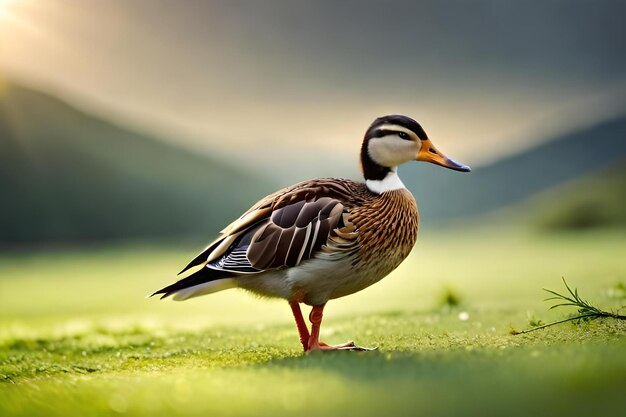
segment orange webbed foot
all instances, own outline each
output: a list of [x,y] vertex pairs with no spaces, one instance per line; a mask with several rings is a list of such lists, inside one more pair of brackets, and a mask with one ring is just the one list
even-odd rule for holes
[[378,348],[374,348],[362,347],[357,345],[352,341],[343,344],[337,345],[329,345],[323,342],[314,343],[316,342],[312,340],[306,352],[317,351],[331,351],[335,350],[356,351],[372,351]]
[[338,350],[361,351],[368,351],[375,350],[375,348],[367,348],[358,346],[352,341],[339,345],[330,345],[319,341],[319,335],[321,323],[323,316],[324,305],[313,306],[313,307],[309,317],[312,324],[312,326],[308,342],[308,349],[305,348],[305,352],[316,351],[331,351]]

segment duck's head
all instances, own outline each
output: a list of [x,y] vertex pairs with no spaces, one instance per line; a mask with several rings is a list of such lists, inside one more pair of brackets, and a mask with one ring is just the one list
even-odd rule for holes
[[390,182],[392,177],[397,178],[396,173],[397,166],[403,163],[411,161],[427,161],[454,170],[464,172],[470,172],[470,167],[459,163],[447,157],[437,150],[419,123],[409,117],[401,115],[388,115],[376,119],[368,129],[365,135],[361,151],[361,164],[363,173],[368,185],[372,191],[381,192],[387,189],[393,189],[393,184],[382,187],[381,182],[385,181]]

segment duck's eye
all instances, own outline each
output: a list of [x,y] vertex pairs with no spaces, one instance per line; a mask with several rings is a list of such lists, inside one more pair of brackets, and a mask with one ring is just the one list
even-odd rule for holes
[[398,135],[400,138],[407,140],[409,139],[409,135],[405,132],[399,132]]

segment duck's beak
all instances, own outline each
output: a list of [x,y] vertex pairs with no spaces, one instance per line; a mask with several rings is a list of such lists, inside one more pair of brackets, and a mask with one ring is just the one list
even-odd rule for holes
[[421,148],[417,156],[416,161],[422,161],[429,162],[454,170],[464,172],[470,172],[471,170],[469,166],[459,163],[447,157],[437,150],[434,146],[430,140],[423,140]]

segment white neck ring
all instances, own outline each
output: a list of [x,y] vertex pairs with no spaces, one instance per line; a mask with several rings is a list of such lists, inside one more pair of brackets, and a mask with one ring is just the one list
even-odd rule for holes
[[397,190],[406,188],[402,181],[400,179],[397,173],[397,167],[393,167],[389,173],[381,180],[366,180],[366,185],[370,191],[379,194],[389,191]]

